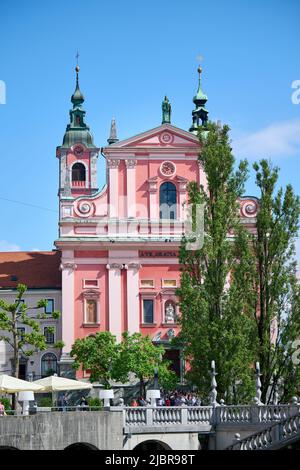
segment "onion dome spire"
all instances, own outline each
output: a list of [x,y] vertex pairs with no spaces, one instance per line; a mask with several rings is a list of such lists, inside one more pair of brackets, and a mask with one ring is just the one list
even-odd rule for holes
[[[202,68],[198,66],[198,72],[199,76],[198,83],[198,89],[196,94],[193,99],[194,105],[195,103],[195,108],[192,112],[192,125],[189,130],[190,132],[197,133],[200,126],[205,127],[207,123],[208,119],[208,112],[205,107],[207,100],[207,96],[203,91],[201,87],[201,78]],[[200,123],[201,120],[201,125]]]
[[79,85],[79,73],[80,69],[78,65],[77,64],[75,68],[76,74],[76,86],[75,91],[71,98],[71,102],[73,103],[73,109],[75,106],[79,106],[79,108],[84,101],[84,97],[80,90]]
[[81,107],[84,101],[84,97],[80,89],[79,84],[79,68],[78,63],[75,68],[76,74],[76,87],[71,99],[73,106],[69,113],[70,115],[70,124],[67,125],[66,131],[63,140],[62,148],[69,148],[75,144],[80,143],[84,144],[88,148],[96,148],[93,141],[93,137],[90,132],[89,127],[85,122],[85,117],[86,111]]
[[117,136],[116,123],[115,118],[112,118],[110,132],[109,139],[108,137],[107,141],[109,145],[119,141],[118,140]]
[[169,123],[171,123],[171,105],[167,96],[166,95],[162,103],[162,124]]

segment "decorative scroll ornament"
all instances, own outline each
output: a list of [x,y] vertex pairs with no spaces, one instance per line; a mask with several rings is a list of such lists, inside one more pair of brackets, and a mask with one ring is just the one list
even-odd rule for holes
[[173,176],[176,172],[176,168],[173,162],[170,161],[166,161],[162,163],[160,167],[160,171],[163,176],[169,177]]
[[76,214],[80,217],[86,217],[93,216],[95,212],[95,204],[88,201],[82,200],[78,202],[76,209]]
[[242,215],[245,217],[254,217],[257,215],[258,205],[255,200],[248,200],[242,204],[241,209]]

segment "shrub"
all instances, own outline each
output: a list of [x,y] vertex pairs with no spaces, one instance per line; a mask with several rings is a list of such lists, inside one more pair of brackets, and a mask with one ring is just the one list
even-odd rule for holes
[[39,401],[39,405],[37,406],[46,407],[51,407],[53,406],[52,402],[52,398],[50,397],[42,397]]
[[91,398],[88,398],[88,404],[91,408],[91,411],[99,411],[99,409],[103,407],[102,402],[103,401],[96,397],[94,398],[89,397]]
[[5,410],[8,411],[6,410],[11,410],[11,406],[9,398],[1,397],[0,396],[0,400],[4,406]]

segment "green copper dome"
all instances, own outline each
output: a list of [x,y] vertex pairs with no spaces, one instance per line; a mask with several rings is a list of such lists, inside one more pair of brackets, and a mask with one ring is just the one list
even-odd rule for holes
[[201,87],[201,77],[202,69],[200,66],[198,69],[199,77],[199,81],[197,93],[194,97],[193,100],[194,103],[198,105],[199,102],[199,105],[205,105],[206,102],[208,98],[206,94],[203,91]]
[[70,124],[67,125],[66,131],[64,135],[63,141],[62,148],[68,148],[77,143],[82,143],[88,148],[96,148],[93,141],[93,137],[89,130],[89,128],[85,122],[85,115],[86,113],[84,109],[82,109],[82,105],[84,101],[84,97],[80,89],[78,77],[79,68],[80,67],[76,66],[76,87],[74,92],[71,98],[71,102],[73,103],[73,109],[70,110]]
[[205,107],[208,97],[203,91],[201,87],[201,75],[202,71],[201,67],[198,67],[199,80],[198,89],[196,94],[193,99],[194,105],[195,103],[195,108],[192,112],[192,124],[189,131],[195,134],[197,134],[201,127],[205,129],[208,119],[208,111]]

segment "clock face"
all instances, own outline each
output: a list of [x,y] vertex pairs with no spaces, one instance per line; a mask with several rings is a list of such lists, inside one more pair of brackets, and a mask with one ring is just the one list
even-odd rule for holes
[[79,156],[83,154],[83,148],[80,146],[76,146],[74,150],[75,155]]

